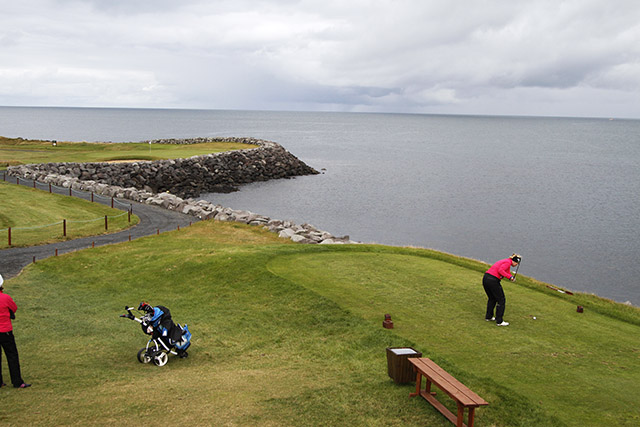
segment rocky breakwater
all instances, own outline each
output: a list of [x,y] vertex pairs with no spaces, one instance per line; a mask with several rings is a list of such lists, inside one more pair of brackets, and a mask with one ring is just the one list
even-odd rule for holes
[[[354,243],[348,236],[336,237],[309,224],[299,225],[291,221],[273,219],[248,211],[236,210],[193,198],[184,198],[166,191],[160,193],[153,191],[153,188],[146,184],[141,189],[134,186],[114,185],[103,182],[98,169],[93,171],[95,163],[80,164],[76,163],[51,163],[42,165],[25,165],[10,167],[6,170],[12,176],[35,180],[65,188],[90,192],[104,196],[130,200],[180,212],[201,219],[214,219],[220,221],[233,221],[263,227],[283,238],[287,238],[299,243],[318,244],[331,244]],[[180,141],[194,141],[203,142],[202,138],[197,140],[165,140],[157,143],[189,143]],[[172,166],[185,159],[169,161]],[[302,170],[312,169],[303,164]],[[92,170],[93,175],[82,175]],[[131,178],[130,174],[128,184],[136,180]],[[296,159],[292,164],[303,163]],[[147,164],[157,162],[135,162]],[[286,173],[281,177],[293,176]],[[199,158],[217,155],[197,156]],[[93,176],[99,180],[87,179]],[[283,150],[278,144],[270,143],[275,145]],[[290,160],[290,154],[285,156]],[[282,163],[277,168],[278,172]],[[241,150],[245,152],[253,150]]]
[[169,192],[182,197],[195,197],[206,192],[228,192],[237,190],[240,185],[260,181],[313,174],[319,174],[316,170],[307,165],[277,143],[253,138],[196,138],[192,139],[169,139],[149,141],[144,142],[159,144],[191,144],[218,141],[258,145],[253,148],[189,157],[191,158],[153,161],[75,163],[49,163],[20,166],[18,171],[9,171],[18,175],[40,180],[44,176],[55,174],[127,188],[132,187],[155,193]]

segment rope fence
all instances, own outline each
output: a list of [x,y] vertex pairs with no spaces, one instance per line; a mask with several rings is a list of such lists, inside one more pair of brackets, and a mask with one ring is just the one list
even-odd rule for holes
[[[127,215],[127,222],[130,223],[133,208],[132,204],[123,202],[113,197],[109,197],[89,192],[59,186],[49,183],[42,183],[32,180],[16,177],[16,184],[31,186],[36,189],[47,190],[51,193],[61,194],[62,191],[66,194],[68,189],[68,196],[75,196],[89,201],[89,194],[91,202],[98,200],[102,200],[106,206],[110,201],[111,208],[121,209],[125,207],[126,211],[117,215],[107,215],[91,219],[83,220],[70,220],[64,219],[50,224],[24,227],[11,227],[0,229],[0,232],[7,232],[7,238],[8,246],[12,246],[12,234],[16,231],[33,231],[62,225],[62,236],[67,237],[67,226],[71,224],[86,224],[93,222],[104,220],[104,230],[108,231],[110,220],[114,220]],[[7,178],[6,172],[3,172],[3,181],[8,181]]]

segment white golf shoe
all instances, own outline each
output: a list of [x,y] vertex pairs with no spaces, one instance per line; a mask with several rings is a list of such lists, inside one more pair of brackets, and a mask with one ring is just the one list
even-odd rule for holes
[[507,326],[510,324],[507,322],[503,321],[502,323],[498,323],[497,326]]
[[485,321],[495,321],[495,317],[493,317],[489,319],[487,318],[485,318]]

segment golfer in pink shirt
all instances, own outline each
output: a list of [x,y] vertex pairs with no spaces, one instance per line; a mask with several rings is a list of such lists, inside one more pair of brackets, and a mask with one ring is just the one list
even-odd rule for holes
[[[492,265],[484,274],[482,283],[485,291],[488,297],[487,308],[485,318],[486,322],[495,320],[498,326],[507,326],[510,324],[504,321],[503,317],[505,310],[505,306],[506,298],[501,283],[501,278],[506,278],[512,281],[516,280],[511,273],[511,267],[517,266],[521,261],[521,255],[514,254],[508,258],[499,261]],[[495,310],[495,318],[494,315],[494,308]]]

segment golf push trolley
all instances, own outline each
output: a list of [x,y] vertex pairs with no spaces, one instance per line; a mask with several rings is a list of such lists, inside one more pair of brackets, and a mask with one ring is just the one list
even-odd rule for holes
[[135,308],[125,306],[126,314],[121,314],[120,317],[128,318],[141,324],[142,331],[147,335],[151,335],[151,339],[147,342],[146,346],[139,350],[137,354],[138,362],[146,364],[152,362],[157,366],[163,366],[168,363],[170,354],[184,358],[188,356],[187,350],[190,346],[191,334],[186,324],[182,326],[178,324],[174,324],[171,319],[169,310],[162,306],[152,307],[145,303],[141,303],[136,311],[143,311],[143,315],[136,317],[132,312]]

